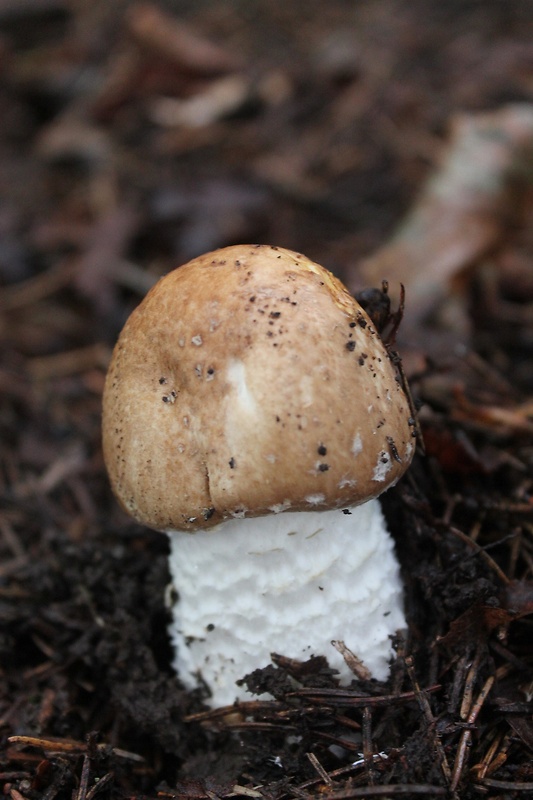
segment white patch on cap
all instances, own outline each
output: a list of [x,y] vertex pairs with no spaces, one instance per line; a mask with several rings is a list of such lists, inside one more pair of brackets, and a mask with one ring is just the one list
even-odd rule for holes
[[196,346],[201,346],[203,342],[201,335],[197,334],[191,338],[191,343]]
[[281,513],[287,510],[291,507],[291,503],[288,499],[283,502],[269,507],[269,511],[275,514]]
[[246,371],[244,362],[234,359],[229,362],[227,370],[227,376],[228,380],[233,387],[236,393],[238,403],[242,410],[250,414],[254,414],[256,410],[256,404],[248,386],[246,380]]
[[391,458],[389,454],[385,451],[382,451],[379,455],[378,460],[373,472],[373,480],[378,482],[382,482],[385,480],[386,476],[392,467]]
[[355,486],[357,482],[355,479],[351,478],[344,477],[339,481],[338,486],[339,489],[342,489],[346,487],[351,487]]
[[359,431],[358,431],[353,440],[352,445],[351,451],[354,457],[355,457],[361,453],[363,448],[362,440]]
[[325,501],[325,495],[320,493],[312,494],[305,497],[305,501],[311,505],[319,505]]
[[231,516],[236,519],[244,519],[248,510],[249,509],[243,508],[242,509],[238,509],[232,512],[231,511]]
[[301,378],[300,382],[300,386],[301,398],[302,407],[306,408],[312,405],[314,401],[314,380],[310,375],[306,375]]

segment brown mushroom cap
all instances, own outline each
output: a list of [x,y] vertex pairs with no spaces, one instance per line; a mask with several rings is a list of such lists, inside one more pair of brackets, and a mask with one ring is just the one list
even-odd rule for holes
[[403,474],[411,460],[414,448],[408,403],[384,345],[362,308],[331,273],[299,254],[269,246],[233,246],[201,256],[163,277],[129,318],[116,345],[106,381],[103,408],[103,443],[105,460],[114,491],[125,509],[138,521],[159,530],[207,528],[229,517],[256,516],[283,510],[316,510],[356,505],[380,494]]

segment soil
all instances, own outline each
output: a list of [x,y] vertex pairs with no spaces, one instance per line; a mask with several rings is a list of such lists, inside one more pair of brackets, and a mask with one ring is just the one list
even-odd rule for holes
[[[197,254],[235,242],[265,242],[301,251],[339,275],[350,288],[360,288],[360,264],[386,244],[440,164],[455,120],[533,101],[533,6],[520,0],[473,2],[311,0],[280,4],[274,0],[135,3],[73,0],[0,0],[0,634],[0,777],[5,795],[15,800],[90,800],[98,798],[311,798],[407,797],[498,798],[533,797],[533,478],[533,200],[530,143],[517,161],[510,200],[493,215],[485,249],[449,275],[430,278],[440,287],[439,312],[420,314],[407,286],[404,317],[391,348],[400,349],[419,416],[422,439],[412,469],[382,500],[402,565],[409,629],[396,643],[398,655],[387,683],[358,679],[342,690],[322,659],[295,664],[279,655],[247,679],[251,692],[269,691],[275,699],[220,711],[207,711],[200,691],[185,693],[172,670],[164,595],[168,582],[166,537],[136,525],[118,508],[108,485],[100,445],[101,394],[112,347],[127,316],[157,278]],[[401,262],[383,276],[394,287],[402,277]]]

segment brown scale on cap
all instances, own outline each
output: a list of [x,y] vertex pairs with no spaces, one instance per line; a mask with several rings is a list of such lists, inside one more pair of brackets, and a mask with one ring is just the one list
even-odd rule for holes
[[269,246],[240,245],[206,254],[171,272],[157,283],[127,321],[114,351],[104,393],[103,434],[104,454],[113,489],[125,509],[142,523],[159,530],[207,528],[233,516],[257,516],[281,510],[318,510],[356,505],[378,495],[401,476],[410,463],[414,448],[408,403],[385,348],[364,310],[331,273],[299,254]]

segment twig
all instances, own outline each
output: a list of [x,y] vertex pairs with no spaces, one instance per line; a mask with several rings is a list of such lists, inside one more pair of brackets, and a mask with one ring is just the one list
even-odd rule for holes
[[[364,761],[361,759],[357,759],[349,764],[329,772],[328,776],[331,781],[343,777],[361,769],[364,765]],[[315,777],[299,784],[298,788],[302,791],[316,785],[320,782],[321,778]],[[390,752],[377,754],[374,756],[374,760],[384,760],[393,755],[395,751],[388,751]]]
[[308,759],[322,780],[326,785],[331,786],[333,782],[328,774],[324,768],[320,763],[317,757],[313,753],[309,752],[306,755]]
[[[348,690],[338,689],[310,689],[301,689],[288,693],[286,697],[304,697],[308,702],[324,703],[328,705],[335,706],[363,707],[367,706],[372,707],[385,705],[386,706],[409,702],[417,698],[417,691],[406,692],[399,694],[387,695],[367,696],[355,695]],[[441,686],[437,684],[424,689],[424,692],[431,693],[439,691]]]
[[75,266],[72,259],[65,259],[41,274],[13,286],[3,287],[0,299],[0,310],[4,311],[11,310],[33,305],[67,286],[72,280],[75,273]]
[[494,772],[502,766],[507,761],[507,754],[512,742],[511,735],[508,734],[498,733],[495,737],[489,748],[485,754],[481,762],[473,767],[471,771],[476,774],[477,780],[484,780],[490,774]]
[[50,752],[80,753],[85,751],[87,746],[85,743],[66,739],[58,740],[48,739],[37,737],[19,735],[15,735],[8,738],[8,741],[12,744],[21,744],[26,746],[37,747]]
[[533,782],[525,782],[517,781],[517,782],[492,779],[485,779],[483,782],[482,787],[487,787],[506,790],[506,791],[517,792],[533,792]]
[[83,761],[79,787],[75,796],[76,800],[86,800],[90,776],[91,763],[91,759],[88,753],[85,753]]
[[472,659],[472,651],[470,647],[461,657],[458,661],[454,671],[452,687],[449,696],[447,706],[449,714],[456,714],[459,704],[459,694],[464,681],[467,670]]
[[102,791],[107,788],[109,784],[113,781],[114,777],[114,773],[110,772],[99,778],[87,793],[86,800],[93,800],[94,797]]
[[231,705],[199,712],[188,715],[184,718],[184,722],[204,722],[218,720],[230,716],[239,715],[243,718],[252,714],[259,712],[277,712],[283,709],[282,704],[276,701],[249,701],[245,702],[241,702]]
[[481,658],[481,650],[478,646],[473,660],[467,673],[464,686],[463,696],[459,713],[462,720],[466,720],[468,716],[469,712],[472,707],[473,695],[475,683],[478,675]]
[[[454,765],[453,774],[450,787],[452,791],[456,790],[461,778],[465,765],[467,752],[470,745],[472,735],[472,731],[470,728],[462,731]],[[473,726],[478,716],[483,704],[491,689],[495,680],[495,676],[489,676],[471,709],[466,721],[468,725]]]
[[486,551],[487,550],[483,548],[459,529],[451,526],[446,529],[460,539],[485,560],[501,581],[503,585],[508,585],[511,581],[499,566]]
[[451,778],[451,771],[437,729],[435,719],[425,692],[420,687],[415,674],[413,658],[410,656],[405,659],[407,671],[410,679],[415,691],[415,695],[428,726],[428,730],[433,731],[433,743],[440,762],[441,770],[447,783],[450,784]]
[[40,380],[67,376],[81,373],[94,369],[107,369],[111,354],[109,348],[100,343],[47,356],[36,357],[28,361],[28,368],[33,378]]
[[[76,755],[87,751],[87,744],[79,741],[63,739],[53,739],[19,735],[15,735],[7,738],[9,743],[39,748],[47,752],[71,754]],[[110,749],[114,756],[138,762],[145,762],[144,757],[132,752],[127,751],[123,749],[114,747]],[[105,743],[100,743],[96,745],[97,751],[103,751],[108,749],[109,745]]]
[[[332,793],[328,795],[328,800],[349,800],[359,798],[384,797],[390,797],[406,795],[445,796],[447,792],[446,788],[425,784],[397,784],[395,785],[384,785],[360,787]],[[290,790],[294,793],[294,787]]]
[[373,761],[372,733],[372,714],[370,706],[365,706],[363,710],[362,719],[362,734],[363,756],[365,767],[365,771],[367,775],[368,781],[371,786],[374,782],[374,779],[372,767]]

